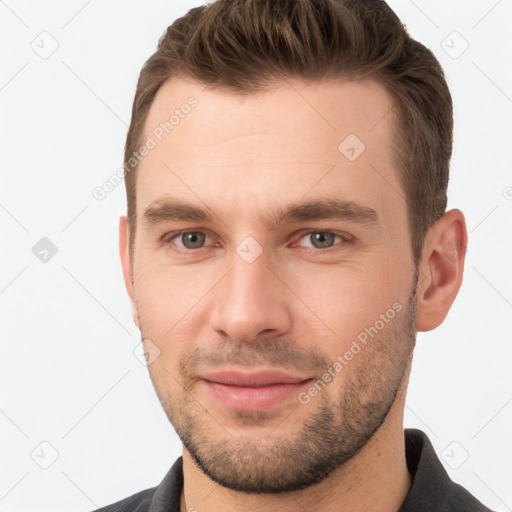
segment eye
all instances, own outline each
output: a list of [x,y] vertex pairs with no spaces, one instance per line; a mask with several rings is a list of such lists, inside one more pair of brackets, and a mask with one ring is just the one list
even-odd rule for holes
[[324,231],[310,231],[310,232],[303,234],[300,240],[306,239],[304,240],[311,245],[303,245],[306,247],[316,249],[329,249],[336,245],[336,238],[343,242],[348,243],[351,241],[351,237],[347,234],[342,236],[332,232]]
[[[327,231],[309,231],[302,235],[298,240],[305,240],[305,244],[300,244],[302,247],[326,251],[338,245],[343,245],[353,242],[353,237],[347,233],[339,234]],[[185,250],[191,251],[200,249],[206,246],[207,239],[211,239],[204,231],[182,231],[178,232],[170,233],[161,238],[166,245],[173,245]]]
[[203,247],[207,238],[209,238],[207,234],[203,232],[199,231],[184,231],[177,233],[172,233],[168,236],[164,237],[164,242],[167,244],[173,244],[183,248],[191,250],[198,249]]

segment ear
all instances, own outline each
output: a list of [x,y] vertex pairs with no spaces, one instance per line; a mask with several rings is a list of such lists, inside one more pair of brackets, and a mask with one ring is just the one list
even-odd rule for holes
[[467,242],[467,232],[464,214],[459,210],[455,209],[447,212],[429,229],[426,236],[419,271],[417,312],[415,326],[417,331],[429,331],[439,326],[444,320],[460,288],[462,282]]
[[119,249],[125,286],[131,302],[132,308],[132,314],[134,322],[140,330],[140,327],[135,299],[134,281],[133,272],[133,264],[129,252],[129,230],[128,221],[126,216],[121,216],[119,220]]

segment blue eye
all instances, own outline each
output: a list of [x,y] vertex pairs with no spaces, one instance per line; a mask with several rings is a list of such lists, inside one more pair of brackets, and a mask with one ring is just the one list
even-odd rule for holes
[[[353,238],[348,234],[339,234],[327,231],[314,231],[310,230],[302,235],[299,239],[306,242],[297,244],[307,249],[314,249],[320,252],[325,252],[339,245],[343,245],[351,243]],[[179,247],[179,250],[185,250],[190,252],[207,247],[207,239],[213,240],[204,231],[179,231],[181,232],[169,233],[161,238],[166,245]]]
[[182,234],[180,238],[186,248],[193,249],[200,248],[204,244],[206,237],[205,233],[197,232],[188,232]]
[[306,239],[311,242],[311,247],[319,249],[323,249],[331,247],[335,242],[336,235],[332,233],[326,232],[312,232],[302,237]]
[[[173,243],[178,246],[183,248],[192,250],[199,249],[203,247],[205,242],[208,237],[205,232],[197,231],[190,231],[186,232],[181,232],[174,234],[166,239],[166,243],[170,244]],[[176,242],[180,240],[181,244]]]
[[322,250],[329,249],[336,245],[336,239],[345,243],[349,243],[351,241],[351,237],[349,235],[343,236],[332,232],[324,231],[310,231],[301,236],[300,240],[305,239],[309,244],[302,247],[305,247]]

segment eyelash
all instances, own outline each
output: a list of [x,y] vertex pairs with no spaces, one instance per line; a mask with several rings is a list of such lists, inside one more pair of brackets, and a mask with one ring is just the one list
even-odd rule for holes
[[[316,233],[332,234],[342,239],[342,245],[352,244],[355,238],[347,233],[339,233],[341,232],[322,230],[317,229],[301,232],[298,240],[300,240],[306,236]],[[208,231],[197,229],[199,230],[185,230],[167,233],[161,237],[163,243],[168,246],[173,245],[172,241],[184,234],[191,233],[199,233],[204,234],[209,237]],[[327,253],[339,249],[337,246],[340,242],[339,243],[325,249],[310,247],[301,247],[309,251]],[[180,252],[195,252],[207,247],[202,247],[195,249],[189,249],[178,246]]]

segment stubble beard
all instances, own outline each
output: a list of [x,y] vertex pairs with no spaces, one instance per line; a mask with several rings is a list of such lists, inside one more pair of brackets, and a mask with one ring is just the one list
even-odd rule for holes
[[[275,432],[288,422],[293,425],[294,410],[283,417],[282,423],[264,437],[258,435],[258,427],[263,425],[274,415],[273,411],[257,411],[253,412],[233,411],[230,421],[236,420],[240,425],[255,427],[250,435],[233,433],[232,429],[223,428],[221,420],[198,404],[193,394],[193,383],[177,385],[176,380],[169,377],[168,371],[150,370],[151,379],[164,410],[184,445],[200,469],[213,481],[229,489],[250,494],[277,494],[300,490],[320,482],[354,457],[370,440],[384,422],[395,401],[398,391],[408,374],[415,342],[414,320],[416,309],[417,274],[404,314],[393,319],[392,324],[364,347],[333,381],[346,379],[336,399],[325,389],[312,399],[311,413],[298,432],[291,437]],[[248,360],[261,360],[261,355],[254,352],[263,348],[264,359],[284,362],[291,359],[282,357],[275,341],[272,349],[269,341],[260,345],[239,343],[232,346],[228,362],[246,364]],[[183,382],[187,382],[187,362],[181,361]]]

